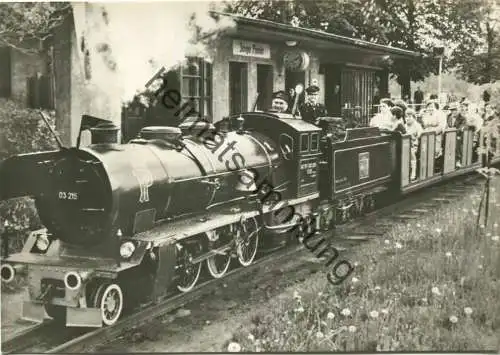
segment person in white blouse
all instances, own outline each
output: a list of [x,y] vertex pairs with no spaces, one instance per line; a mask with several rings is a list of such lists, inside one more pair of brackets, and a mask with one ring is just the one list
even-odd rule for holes
[[377,127],[381,130],[392,130],[392,115],[390,109],[394,106],[391,100],[387,98],[385,98],[380,101],[380,112],[375,115],[370,121],[370,127]]
[[435,101],[430,101],[426,103],[425,110],[423,114],[422,119],[423,127],[425,131],[436,131],[435,150],[435,157],[436,159],[442,156],[442,138],[445,130],[447,126],[447,118],[445,113],[439,110],[439,104]]

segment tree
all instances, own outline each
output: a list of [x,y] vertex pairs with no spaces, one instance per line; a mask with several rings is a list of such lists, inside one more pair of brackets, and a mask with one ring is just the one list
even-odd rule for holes
[[40,51],[43,46],[26,46],[25,43],[34,41],[43,42],[49,38],[56,27],[60,25],[71,9],[69,3],[57,2],[14,2],[0,4],[0,46],[6,46],[11,47],[26,53],[31,53]]
[[456,65],[466,58],[463,54],[472,53],[477,46],[479,27],[482,14],[476,0],[359,0],[345,1],[341,0],[319,1],[293,0],[285,3],[278,1],[240,1],[231,9],[244,16],[249,16],[290,23],[293,17],[302,27],[318,29],[387,45],[399,47],[422,53],[422,57],[410,61],[404,60],[394,60],[389,69],[394,73],[402,87],[402,95],[410,93],[410,80],[417,81],[422,80],[431,73],[438,71],[438,60],[432,55],[435,46],[443,46],[447,49],[445,65]]
[[475,3],[477,10],[480,14],[480,21],[476,24],[477,28],[478,36],[475,49],[471,51],[463,50],[461,46],[458,55],[454,58],[454,62],[463,78],[471,82],[478,84],[483,84],[492,82],[496,80],[500,80],[500,0],[482,0]]

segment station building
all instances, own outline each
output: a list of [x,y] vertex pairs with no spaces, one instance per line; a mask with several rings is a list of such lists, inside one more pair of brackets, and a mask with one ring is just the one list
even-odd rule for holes
[[[168,88],[177,90],[181,95],[180,106],[190,101],[196,113],[214,123],[231,114],[259,109],[264,111],[270,107],[273,92],[289,89],[300,83],[306,87],[314,83],[320,87],[320,101],[325,104],[330,116],[343,116],[355,109],[359,110],[362,122],[366,124],[371,116],[375,90],[381,95],[388,93],[388,78],[387,61],[396,59],[411,60],[420,54],[414,52],[324,32],[258,19],[253,19],[225,14],[234,20],[235,26],[224,32],[218,39],[215,55],[210,62],[202,58],[189,57],[184,64],[167,74]],[[56,38],[56,53],[71,60],[59,60],[59,78],[56,90],[56,101],[58,105],[59,128],[66,144],[74,144],[78,133],[81,115],[95,110],[96,101],[106,103],[102,96],[88,90],[80,83],[84,75],[78,61],[81,49],[76,42],[74,23],[68,21],[68,31],[61,31],[60,38]],[[101,117],[109,114],[120,127],[124,141],[133,138],[142,127],[148,125],[158,125],[175,126],[179,124],[179,108],[170,108],[160,104],[146,109],[138,103],[133,103],[125,108],[119,108],[120,114],[115,113],[117,108],[98,109]]]

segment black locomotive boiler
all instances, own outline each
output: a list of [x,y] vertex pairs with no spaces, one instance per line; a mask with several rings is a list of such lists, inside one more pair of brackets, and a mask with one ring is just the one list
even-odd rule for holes
[[[47,315],[64,320],[66,325],[96,327],[115,324],[126,306],[141,302],[155,302],[174,289],[185,293],[195,287],[204,264],[212,277],[220,278],[227,272],[233,259],[244,267],[254,262],[258,247],[271,248],[289,239],[289,230],[300,235],[308,232],[303,220],[312,221],[317,229],[328,229],[374,207],[380,193],[395,197],[432,185],[454,176],[468,173],[481,166],[480,157],[473,155],[473,130],[466,130],[460,134],[462,165],[458,168],[456,164],[458,130],[451,129],[444,132],[442,166],[434,167],[435,132],[425,132],[420,141],[417,179],[410,181],[410,136],[380,131],[376,128],[336,129],[336,118],[324,120],[331,123],[321,128],[288,114],[248,111],[217,122],[216,126],[201,121],[174,127],[144,127],[139,138],[118,145],[115,128],[107,126],[106,121],[87,116],[82,118],[82,129],[91,128],[92,144],[87,147],[62,148],[57,151],[13,156],[0,163],[0,200],[23,196],[32,196],[45,229],[31,233],[21,252],[2,259],[1,276],[4,282],[12,281],[18,272],[28,271],[29,298],[23,305],[23,318],[40,321]],[[293,206],[294,218],[280,214],[284,206]],[[500,160],[500,147],[496,146],[495,162]],[[272,194],[280,200],[264,198]]]
[[[28,269],[30,299],[23,305],[23,318],[42,321],[46,313],[53,318],[64,319],[68,326],[96,326],[115,324],[127,303],[144,298],[154,300],[163,297],[173,286],[185,293],[195,287],[204,263],[212,276],[218,278],[225,274],[234,258],[243,266],[250,265],[255,258],[261,232],[259,216],[269,213],[269,206],[257,206],[256,177],[287,191],[284,195],[294,205],[317,198],[317,177],[308,178],[312,183],[297,185],[292,174],[294,162],[288,160],[274,139],[263,132],[239,129],[215,132],[215,127],[209,123],[197,122],[181,129],[170,127],[145,127],[139,137],[126,144],[116,144],[116,131],[101,120],[84,115],[82,127],[92,128],[92,144],[87,147],[63,148],[57,151],[15,156],[2,162],[0,168],[0,196],[1,200],[22,196],[33,196],[42,222],[46,228],[32,233],[20,253],[11,255],[2,261],[1,275],[5,282],[11,281],[17,272]],[[285,148],[294,150],[300,132],[313,131],[318,143],[320,129],[299,120],[287,124],[280,120],[281,129],[290,140]],[[315,163],[319,155],[317,151],[311,156]]]

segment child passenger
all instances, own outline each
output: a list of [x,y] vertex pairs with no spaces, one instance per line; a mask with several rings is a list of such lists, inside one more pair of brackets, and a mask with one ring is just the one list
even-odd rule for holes
[[411,134],[411,150],[410,155],[411,177],[412,181],[416,179],[416,161],[417,161],[416,157],[418,149],[419,143],[419,139],[423,131],[423,129],[419,123],[416,118],[416,112],[412,109],[406,109],[406,124],[407,134]]

